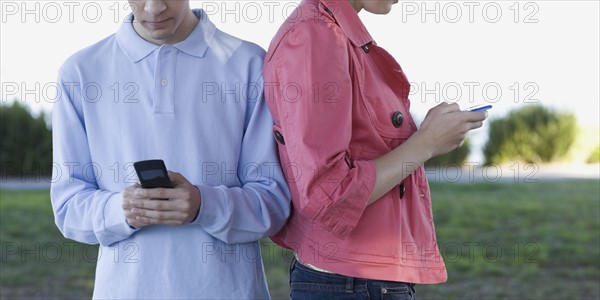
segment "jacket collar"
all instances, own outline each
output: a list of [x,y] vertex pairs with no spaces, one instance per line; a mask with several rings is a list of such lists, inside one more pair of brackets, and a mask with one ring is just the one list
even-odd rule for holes
[[361,47],[374,41],[373,39],[360,19],[357,13],[351,5],[348,0],[321,0],[321,4],[319,8],[334,18],[337,23],[355,47]]
[[[208,18],[207,14],[202,9],[194,9],[193,12],[198,17],[199,21],[197,25],[190,35],[184,40],[172,46],[183,52],[196,57],[203,57],[208,48],[209,43],[212,41],[216,31],[216,27]],[[143,59],[160,47],[141,38],[135,31],[132,25],[134,17],[132,13],[126,17],[124,22],[116,34],[117,41],[121,47],[125,52],[132,62],[137,62]]]

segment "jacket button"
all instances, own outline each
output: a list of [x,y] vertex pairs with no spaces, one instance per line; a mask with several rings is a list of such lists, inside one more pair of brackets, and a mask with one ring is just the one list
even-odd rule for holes
[[285,141],[283,136],[279,131],[275,130],[274,131],[274,136],[278,143],[282,144],[280,145],[285,145]]
[[397,111],[393,114],[392,119],[392,124],[393,124],[395,128],[397,128],[401,127],[404,118],[402,112]]
[[369,53],[369,44],[366,44],[362,46],[361,47],[365,53]]
[[400,199],[403,199],[403,197],[405,193],[406,189],[404,184],[400,184],[399,188],[400,192]]

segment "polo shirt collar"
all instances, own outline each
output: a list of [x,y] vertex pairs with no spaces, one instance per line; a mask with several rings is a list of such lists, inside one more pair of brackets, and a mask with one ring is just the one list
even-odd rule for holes
[[[203,57],[208,48],[209,44],[215,35],[216,27],[208,18],[207,14],[202,9],[193,9],[194,14],[198,17],[199,21],[197,25],[189,36],[184,40],[172,46],[183,52],[196,57]],[[132,23],[134,18],[133,14],[129,14],[116,34],[117,41],[130,59],[132,62],[137,62],[143,59],[160,47],[141,38],[134,29]]]
[[348,0],[321,0],[322,5],[328,10],[354,46],[359,47],[373,42],[373,39],[360,19],[357,13],[349,2]]

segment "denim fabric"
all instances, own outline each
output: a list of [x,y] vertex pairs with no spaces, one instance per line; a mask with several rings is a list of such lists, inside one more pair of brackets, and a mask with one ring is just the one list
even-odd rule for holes
[[314,300],[329,299],[333,300],[340,299],[391,299],[416,300],[414,284],[410,283],[374,280],[350,277],[342,275],[319,272],[303,265],[294,259],[290,265],[290,277],[291,299],[295,300],[316,299]]

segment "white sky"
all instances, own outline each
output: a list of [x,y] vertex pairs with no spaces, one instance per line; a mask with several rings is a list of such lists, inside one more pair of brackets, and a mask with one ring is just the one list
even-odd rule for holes
[[[403,1],[396,4],[390,14],[381,17],[362,11],[360,15],[371,35],[399,61],[415,89],[412,96],[413,112],[420,120],[429,108],[444,100],[456,100],[464,107],[492,101],[495,107],[490,111],[490,117],[499,117],[527,102],[537,102],[562,110],[574,112],[580,123],[598,127],[600,104],[600,49],[600,0],[586,1]],[[57,70],[69,55],[115,32],[129,11],[127,1],[19,1],[1,0],[0,16],[1,101],[22,98],[34,111],[51,110]],[[284,18],[297,6],[298,1],[191,1],[193,7],[203,7],[220,29],[266,48]],[[474,133],[475,145],[483,143],[486,128]]]

